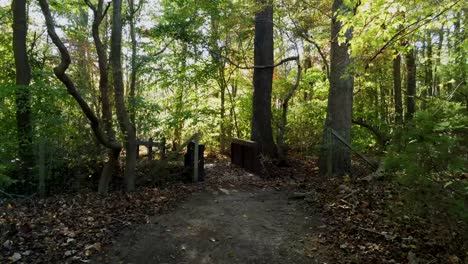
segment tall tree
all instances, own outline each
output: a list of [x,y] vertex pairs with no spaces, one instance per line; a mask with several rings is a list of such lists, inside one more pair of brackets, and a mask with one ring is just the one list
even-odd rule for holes
[[34,160],[32,144],[31,108],[30,84],[31,78],[31,72],[28,60],[26,39],[27,37],[27,15],[26,0],[12,0],[13,22],[13,45],[15,62],[16,74],[16,116],[18,145],[18,155],[21,163],[20,168],[20,180],[30,180],[31,173],[31,169],[34,164]]
[[130,79],[129,96],[129,105],[130,119],[133,124],[136,125],[136,100],[137,78],[137,73],[138,69],[137,62],[137,34],[136,30],[137,16],[143,5],[143,0],[140,0],[136,5],[134,0],[128,0],[129,12],[129,19],[128,17],[129,24],[131,43],[131,57],[130,61],[131,65]]
[[402,100],[401,79],[401,55],[397,52],[393,60],[393,81],[394,95],[395,117],[395,121],[397,124],[401,124],[403,119],[403,104]]
[[[112,164],[115,162],[121,149],[121,144],[106,132],[108,129],[109,122],[104,121],[104,130],[102,127],[103,123],[85,100],[78,90],[72,78],[66,73],[71,63],[70,53],[56,32],[53,18],[47,0],[38,0],[45,19],[48,34],[53,42],[60,52],[61,60],[60,64],[54,68],[54,73],[59,80],[65,85],[69,94],[74,98],[89,121],[95,136],[102,145],[116,153],[109,158],[116,159],[114,160],[110,160],[107,164]],[[113,173],[113,168],[106,165],[101,176],[101,180],[108,175]],[[101,83],[106,80],[101,79],[100,82],[101,93],[103,87],[108,87]],[[101,181],[100,183],[100,191],[107,192],[107,187],[101,190]],[[106,177],[105,182],[105,186],[109,185]],[[107,76],[105,74],[100,77]]]
[[352,30],[350,29],[345,32],[346,42],[340,43],[338,37],[342,27],[342,24],[337,17],[340,12],[348,12],[349,8],[345,5],[343,0],[334,0],[332,7],[331,38],[330,61],[330,85],[327,109],[327,114],[324,131],[324,142],[322,152],[320,158],[320,170],[321,174],[332,173],[330,174],[340,176],[350,173],[351,169],[351,159],[350,150],[337,140],[328,140],[331,131],[335,131],[343,139],[349,144],[351,141],[352,112],[354,77],[346,71],[351,61],[348,51],[348,43],[352,36]]
[[130,119],[125,103],[124,87],[121,56],[122,56],[122,0],[113,0],[112,32],[111,35],[111,54],[110,59],[112,66],[114,85],[114,97],[117,117],[120,127],[125,139],[126,163],[124,175],[126,183],[126,191],[134,191],[135,189],[137,152],[136,139],[136,133],[135,128]]
[[[277,156],[276,146],[273,140],[271,121],[272,114],[271,109],[272,85],[273,73],[274,67],[255,67],[253,77],[254,92],[253,95],[253,106],[251,132],[251,139],[257,142],[260,148],[261,152],[265,155],[273,158]],[[273,29],[273,8],[271,0],[257,0],[257,4],[261,6],[261,10],[256,13],[255,18],[254,56],[254,62],[255,66],[269,66],[273,65],[274,58]]]
[[[94,18],[92,25],[92,34],[96,50],[99,69],[99,85],[102,122],[103,124],[105,133],[110,141],[117,142],[116,138],[116,134],[113,127],[112,118],[113,110],[112,112],[111,95],[109,87],[108,56],[105,45],[103,43],[100,34],[100,26],[106,16],[109,6],[110,5],[104,6],[104,0],[99,0],[95,7],[89,0],[85,0],[86,4],[90,7],[93,12]],[[120,154],[121,148],[116,148],[112,149],[108,149],[108,159],[103,169],[98,186],[98,192],[105,195],[108,191],[109,185],[113,175],[117,171],[118,165],[118,159]]]
[[411,120],[413,117],[416,110],[416,105],[415,101],[416,93],[416,65],[415,52],[414,47],[411,47],[409,51],[407,52],[406,57],[407,78],[406,79],[406,92],[407,96],[406,101],[407,109],[406,116],[406,120]]
[[433,45],[432,40],[432,36],[431,31],[427,31],[426,44],[426,52],[425,57],[426,55],[425,62],[425,80],[424,80],[427,91],[427,95],[429,96],[433,96],[434,95],[433,76],[433,62],[432,64],[433,57],[432,52],[433,54],[432,45]]

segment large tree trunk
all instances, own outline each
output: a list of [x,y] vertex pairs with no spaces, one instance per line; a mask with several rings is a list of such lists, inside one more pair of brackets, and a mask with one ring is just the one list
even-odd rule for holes
[[120,127],[125,139],[126,163],[124,175],[126,184],[126,191],[130,192],[135,190],[136,168],[137,153],[136,140],[136,135],[133,123],[132,125],[125,103],[122,64],[121,60],[122,50],[122,0],[113,0],[113,12],[111,42],[111,57],[114,85],[114,93],[117,117],[119,122]]
[[[272,114],[271,109],[273,67],[267,67],[265,68],[255,68],[253,78],[254,91],[253,96],[253,109],[252,118],[251,139],[257,142],[261,151],[264,155],[275,159],[277,155],[276,147],[273,139],[271,121]],[[262,6],[262,10],[256,13],[255,18],[254,63],[257,66],[264,66],[273,65],[274,58],[273,43],[273,8],[270,0],[259,0],[256,2]]]
[[[332,11],[333,15],[331,27],[330,73],[330,87],[328,99],[327,114],[324,131],[324,142],[322,152],[320,156],[320,171],[322,175],[329,174],[340,176],[351,173],[351,154],[349,149],[342,143],[333,137],[328,141],[331,129],[335,131],[349,144],[351,143],[352,112],[354,79],[352,75],[346,72],[346,70],[351,61],[348,52],[348,43],[338,43],[338,35],[342,26],[341,22],[337,20],[337,16],[340,11],[347,9],[342,0],[334,0],[332,7]],[[351,39],[353,31],[349,30],[345,34],[348,42]]]
[[31,184],[31,170],[34,165],[34,160],[32,142],[31,109],[31,104],[30,91],[29,87],[31,78],[31,72],[28,60],[26,43],[27,33],[27,21],[26,0],[14,0],[12,3],[13,19],[13,44],[16,72],[16,117],[17,127],[18,149],[18,155],[20,162],[19,181],[24,180],[27,184]]
[[403,120],[403,104],[402,100],[401,79],[401,56],[398,52],[393,60],[393,84],[394,92],[395,114],[395,121],[397,124],[401,124]]
[[406,120],[411,120],[413,117],[416,110],[415,95],[416,97],[416,69],[415,52],[413,47],[406,55],[407,78],[406,92],[407,96],[406,103],[407,105]]

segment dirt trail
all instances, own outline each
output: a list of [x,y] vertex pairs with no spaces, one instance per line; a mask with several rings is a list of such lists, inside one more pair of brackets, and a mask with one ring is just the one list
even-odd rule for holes
[[149,224],[127,232],[122,235],[107,253],[95,262],[102,263],[215,263],[269,263],[321,263],[307,252],[307,237],[315,228],[318,224],[318,220],[312,218],[305,213],[305,202],[296,200],[288,200],[286,192],[270,188],[242,188],[234,186],[230,189],[216,188],[193,194],[189,200],[181,204],[173,211],[166,214],[154,217]]

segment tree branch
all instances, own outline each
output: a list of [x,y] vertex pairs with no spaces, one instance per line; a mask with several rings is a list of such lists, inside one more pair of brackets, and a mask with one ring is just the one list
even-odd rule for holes
[[299,56],[295,56],[286,58],[275,64],[271,65],[259,66],[261,65],[247,66],[242,66],[234,62],[229,58],[228,57],[221,54],[213,51],[214,50],[209,50],[209,52],[214,54],[215,56],[219,56],[223,58],[230,64],[235,66],[236,68],[241,69],[261,69],[274,68],[283,64],[290,61],[297,60]]
[[364,120],[360,119],[354,119],[353,118],[352,123],[360,126],[367,129],[372,132],[375,136],[378,142],[384,147],[388,145],[391,139],[376,128],[364,122]]
[[306,36],[301,34],[300,36],[301,36],[308,42],[314,45],[322,59],[326,69],[326,75],[327,79],[330,79],[330,67],[326,57],[318,44],[314,41]]
[[[460,2],[462,0],[459,0],[454,3],[437,14],[432,17],[431,18],[432,14],[428,15],[423,18],[412,23],[401,29],[376,52],[368,61],[365,68],[366,70],[368,69],[371,62],[391,45],[395,42],[404,37],[412,33],[418,29],[432,21],[440,16],[449,10]],[[415,28],[407,32],[404,32],[408,29],[416,25],[417,25]],[[425,22],[418,25],[421,21],[425,21]]]
[[93,111],[78,91],[72,79],[67,75],[66,71],[71,63],[71,58],[67,49],[56,32],[54,23],[47,0],[39,0],[40,7],[44,16],[48,33],[52,41],[60,52],[61,60],[60,64],[54,68],[54,72],[57,77],[66,87],[68,92],[76,101],[90,122],[91,127],[98,141],[105,146],[112,149],[121,149],[120,143],[113,141],[109,141],[101,129],[99,120]]
[[91,0],[84,0],[84,1],[86,4],[94,13],[97,12],[97,8],[89,1]]

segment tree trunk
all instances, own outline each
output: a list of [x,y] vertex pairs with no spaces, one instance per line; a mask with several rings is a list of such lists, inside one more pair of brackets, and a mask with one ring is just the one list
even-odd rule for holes
[[118,170],[119,166],[119,162],[120,150],[109,150],[108,153],[108,160],[104,165],[103,170],[100,177],[98,185],[98,190],[99,194],[103,194],[104,195],[108,193],[111,180],[113,176]]
[[[66,87],[69,94],[74,98],[89,121],[96,138],[103,146],[120,154],[121,144],[112,136],[113,134],[111,118],[112,112],[104,113],[104,109],[110,109],[110,105],[106,108],[104,105],[109,96],[101,96],[109,94],[102,90],[108,87],[106,84],[107,76],[107,71],[101,72],[107,68],[106,64],[102,65],[102,63],[106,63],[107,59],[100,56],[105,55],[105,50],[102,46],[96,45],[98,52],[98,59],[101,77],[100,84],[101,98],[101,102],[103,105],[103,119],[105,115],[108,121],[104,120],[104,132],[101,126],[102,122],[81,95],[77,89],[75,84],[66,71],[70,65],[71,61],[71,58],[67,48],[63,43],[55,31],[55,27],[48,3],[46,0],[38,0],[45,19],[48,34],[60,53],[61,57],[61,61],[59,65],[54,68],[54,72],[57,77]],[[112,175],[109,176],[106,172],[111,170],[105,170],[101,176],[103,182],[108,182]],[[95,35],[95,33],[99,34],[98,26],[94,25],[97,21],[93,21],[93,38],[100,35]],[[107,190],[107,186],[102,188],[103,184],[99,185],[100,190]],[[103,1],[100,1],[98,5],[100,4],[102,9]],[[101,49],[99,53],[99,47],[103,48]],[[87,4],[91,6],[89,1]],[[92,11],[95,11],[94,6]],[[112,162],[110,158],[109,162]]]
[[428,96],[432,96],[434,95],[433,82],[433,71],[432,66],[433,68],[432,57],[432,35],[429,31],[427,34],[426,47],[426,51],[425,80],[425,85],[427,90],[427,94]]
[[122,52],[122,0],[113,0],[113,12],[111,40],[111,56],[110,60],[112,64],[113,77],[114,83],[114,93],[117,117],[119,122],[120,127],[125,139],[126,159],[126,163],[124,175],[126,184],[126,191],[129,192],[136,190],[135,189],[137,150],[136,143],[136,135],[134,126],[131,122],[126,108],[124,94],[124,88],[122,66],[121,58]]
[[20,160],[19,175],[19,180],[25,180],[25,187],[32,183],[31,178],[32,174],[31,171],[34,164],[34,159],[32,141],[31,108],[31,100],[29,87],[31,78],[31,72],[28,60],[26,40],[27,36],[27,19],[26,0],[15,0],[12,2],[13,20],[13,47],[16,72],[16,114],[18,149],[18,156]]
[[[106,15],[106,10],[104,6],[104,0],[99,0],[97,8],[93,8],[94,18],[92,26],[92,34],[98,58],[98,62],[100,78],[99,82],[100,100],[102,115],[102,122],[107,136],[110,141],[117,142],[115,133],[112,122],[112,108],[110,100],[111,95],[109,90],[108,61],[106,49],[100,37],[99,28]],[[108,159],[101,174],[98,189],[98,193],[105,195],[108,191],[110,182],[119,165],[119,161],[118,156],[121,150],[120,148],[116,149],[108,149]]]
[[416,69],[415,52],[413,47],[406,55],[407,78],[407,83],[406,87],[407,91],[406,90],[407,97],[406,102],[407,106],[406,119],[407,121],[412,119],[416,110],[415,95],[416,97]]
[[435,89],[434,91],[434,95],[439,96],[440,96],[440,79],[438,72],[438,67],[440,66],[441,60],[442,49],[444,37],[444,26],[443,24],[438,33],[438,39],[437,54],[435,62],[434,73],[434,83],[433,85]]
[[349,145],[351,141],[352,112],[354,77],[345,71],[351,61],[348,52],[348,43],[352,36],[352,30],[348,30],[345,34],[347,42],[339,44],[338,39],[338,35],[342,26],[341,22],[337,20],[338,13],[342,10],[348,10],[342,0],[334,0],[332,7],[332,11],[333,15],[331,27],[330,73],[330,86],[327,109],[327,114],[324,131],[324,136],[322,152],[320,156],[320,171],[322,175],[327,174],[341,176],[351,173],[351,155],[350,150],[337,140],[328,140],[330,128],[337,132]]
[[296,62],[297,64],[297,71],[296,80],[294,84],[291,89],[282,101],[282,113],[281,120],[278,133],[277,142],[278,146],[277,147],[278,152],[278,156],[281,161],[285,161],[286,159],[286,154],[284,150],[284,137],[286,132],[287,122],[287,113],[290,99],[291,99],[298,87],[300,82],[301,74],[302,69],[299,57],[298,55]]
[[141,9],[142,1],[140,1],[139,6],[135,6],[135,0],[129,0],[129,10],[130,14],[129,21],[130,32],[131,44],[131,68],[130,79],[129,98],[128,103],[129,101],[129,106],[130,118],[131,122],[136,126],[136,100],[137,68],[137,61],[136,63],[137,55],[137,50],[136,27],[135,29],[136,22],[136,18],[137,12]]
[[[172,149],[175,150],[178,148],[181,143],[182,139],[182,132],[184,125],[185,118],[182,114],[184,107],[185,86],[187,85],[187,81],[185,77],[179,77],[177,81],[177,86],[175,89],[175,114],[178,119],[175,125],[173,137],[173,142]],[[181,54],[182,60],[180,60],[180,72],[185,73],[187,68],[187,59],[188,47],[186,42],[182,42],[182,50]],[[176,51],[175,52],[174,56],[177,56]]]
[[395,113],[395,123],[400,124],[402,123],[403,119],[403,104],[402,100],[401,79],[401,56],[398,52],[396,56],[393,60],[393,85],[394,91]]
[[[257,142],[261,152],[266,156],[272,158],[276,158],[277,154],[276,147],[273,139],[271,121],[272,116],[271,109],[272,83],[273,73],[274,67],[269,67],[265,68],[254,68],[253,83],[254,86],[253,99],[252,126],[251,131],[251,139]],[[273,9],[271,0],[257,0],[257,4],[262,5],[262,10],[256,13],[255,18],[254,58],[254,65],[261,66],[273,65],[274,58],[273,43]]]

